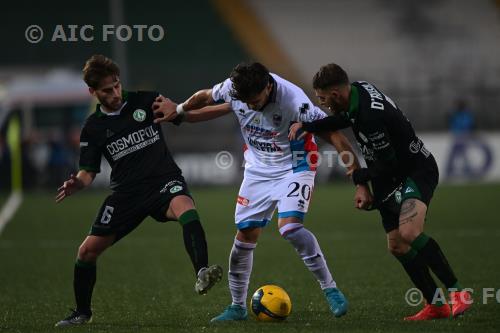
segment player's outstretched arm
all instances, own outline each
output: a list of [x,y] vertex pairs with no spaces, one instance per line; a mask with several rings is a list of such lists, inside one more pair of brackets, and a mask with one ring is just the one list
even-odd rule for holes
[[226,115],[232,111],[231,107],[229,103],[224,103],[222,104],[207,106],[203,108],[186,112],[184,115],[183,121],[192,123],[206,121],[210,120]]
[[58,192],[55,199],[56,203],[59,203],[67,197],[84,188],[90,185],[93,181],[96,175],[94,172],[89,172],[84,170],[80,170],[77,175],[71,174],[69,179],[64,182],[62,186],[58,188]]
[[360,168],[360,164],[358,159],[349,141],[345,135],[340,131],[335,131],[331,132],[321,132],[316,134],[334,146],[337,151],[341,156],[342,160],[344,164],[348,170],[347,175],[350,176],[356,169]]
[[[318,135],[333,145],[341,156],[343,162],[346,166],[348,170],[347,175],[352,177],[353,172],[358,169],[360,169],[360,163],[349,141],[343,133],[339,131],[334,131],[332,132],[320,132]],[[367,184],[358,184],[356,187],[356,192],[354,198],[354,206],[359,209],[366,209],[373,203],[373,197]]]
[[183,115],[184,113],[192,110],[201,109],[207,106],[214,104],[214,101],[212,97],[212,89],[205,89],[199,91],[194,94],[183,103],[177,104],[169,99],[162,96],[158,96],[152,106],[153,111],[155,116],[154,122],[157,123],[171,121],[180,115]]

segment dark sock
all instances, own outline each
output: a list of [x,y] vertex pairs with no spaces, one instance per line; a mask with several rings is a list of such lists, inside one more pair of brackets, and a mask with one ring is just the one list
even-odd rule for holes
[[437,242],[432,238],[423,233],[422,233],[411,243],[411,247],[417,251],[422,257],[425,262],[448,289],[455,289],[460,290],[462,289],[458,282],[458,281],[445,256]]
[[96,281],[96,267],[95,263],[89,263],[77,260],[75,264],[74,273],[74,279],[73,283],[75,298],[77,306],[77,311],[88,315],[92,315],[91,308],[91,301],[93,289]]
[[207,244],[204,231],[199,219],[198,211],[194,210],[188,210],[179,217],[179,221],[183,229],[184,244],[192,262],[196,275],[202,267],[208,267],[208,255]]
[[[433,304],[433,300],[436,292],[437,286],[431,275],[425,263],[421,257],[414,249],[410,249],[407,253],[401,256],[395,256],[401,263],[412,281],[417,288],[421,291],[423,296],[428,304]],[[442,302],[434,302],[435,305],[442,305]]]

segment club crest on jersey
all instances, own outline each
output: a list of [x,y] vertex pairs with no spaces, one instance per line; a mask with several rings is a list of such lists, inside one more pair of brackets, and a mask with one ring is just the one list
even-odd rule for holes
[[182,190],[183,188],[184,187],[178,185],[176,186],[175,186],[170,189],[170,193],[172,193],[173,194],[178,192]]
[[145,111],[141,109],[138,109],[134,111],[133,116],[134,120],[138,121],[136,122],[141,122],[145,120],[146,118],[146,113]]
[[278,114],[274,114],[273,117],[273,124],[277,127],[281,125],[282,117],[282,116]]

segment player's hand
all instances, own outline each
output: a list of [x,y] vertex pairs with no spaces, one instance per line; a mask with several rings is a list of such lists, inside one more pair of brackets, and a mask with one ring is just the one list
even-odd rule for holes
[[370,207],[373,202],[373,197],[368,186],[366,185],[357,185],[356,190],[355,196],[354,198],[355,208],[362,209],[366,209]]
[[83,182],[73,174],[71,174],[69,179],[64,182],[62,186],[57,189],[58,192],[55,199],[56,203],[58,203],[65,199],[67,197],[71,195],[84,187]]
[[177,104],[165,97],[160,95],[155,100],[152,106],[153,111],[155,118],[153,123],[167,122],[172,120],[178,116],[176,110]]
[[[299,140],[303,138],[308,132],[302,130],[302,124],[301,122],[297,122],[297,123],[292,124],[289,130],[288,138],[290,141],[295,140]],[[301,132],[299,135],[298,132],[301,131]]]

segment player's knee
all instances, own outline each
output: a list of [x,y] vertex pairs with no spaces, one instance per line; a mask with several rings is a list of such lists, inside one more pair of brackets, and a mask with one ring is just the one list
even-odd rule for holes
[[286,237],[292,233],[292,232],[297,230],[303,228],[303,224],[301,223],[295,222],[293,223],[288,223],[281,226],[280,225],[279,231],[282,237],[286,239],[288,238]]
[[239,241],[247,243],[256,243],[260,234],[261,228],[248,228],[244,229],[238,230],[236,237]]
[[87,244],[81,244],[78,250],[78,259],[85,262],[95,262],[97,259],[100,253],[97,251],[93,249]]
[[395,256],[401,256],[408,252],[408,248],[409,249],[408,245],[400,242],[398,243],[392,243],[392,242],[388,244],[388,249],[391,254]]
[[400,234],[401,238],[405,243],[409,244],[415,240],[421,232],[419,229],[415,228],[407,228],[401,229],[400,227]]
[[405,244],[392,244],[394,245],[389,244],[388,249],[390,253],[394,256],[401,256],[407,252],[408,252],[408,246]]

